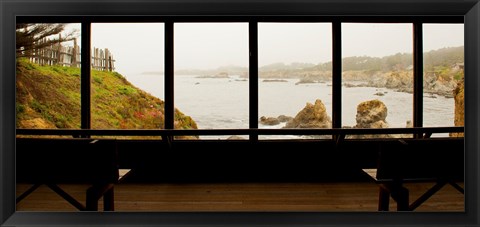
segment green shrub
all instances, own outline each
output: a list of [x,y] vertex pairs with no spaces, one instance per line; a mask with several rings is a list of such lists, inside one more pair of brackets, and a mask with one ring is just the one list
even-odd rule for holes
[[458,81],[461,80],[462,80],[463,76],[464,78],[463,72],[458,72],[454,75],[454,79]]
[[55,123],[54,121],[56,127],[59,128],[66,128],[67,126],[68,119],[64,115],[58,114],[55,119]]
[[25,110],[25,106],[21,104],[17,103],[16,104],[16,113],[19,114],[24,112]]
[[93,76],[93,79],[95,83],[102,84],[103,80],[104,79],[98,76]]
[[129,86],[121,86],[118,88],[118,92],[121,94],[126,95],[130,95],[136,93],[137,93],[136,89],[133,88]]
[[49,108],[43,104],[37,101],[38,100],[33,100],[30,105],[36,112],[41,114],[43,117],[49,121],[51,121],[53,120],[51,115],[48,111]]

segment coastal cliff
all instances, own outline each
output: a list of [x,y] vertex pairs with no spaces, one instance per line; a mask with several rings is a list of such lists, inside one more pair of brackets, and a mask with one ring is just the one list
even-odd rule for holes
[[[80,95],[80,68],[53,66],[42,66],[32,63],[25,59],[18,59],[16,69],[16,128],[56,128],[79,129],[81,116]],[[159,129],[164,128],[164,101],[159,99],[136,87],[126,80],[124,76],[116,72],[108,72],[91,70],[91,121],[92,129]],[[175,129],[196,129],[197,125],[193,119],[176,109],[175,114]]]

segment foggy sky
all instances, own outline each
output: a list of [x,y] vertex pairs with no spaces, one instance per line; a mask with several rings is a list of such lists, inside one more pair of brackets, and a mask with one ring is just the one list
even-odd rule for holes
[[[174,29],[175,69],[212,69],[227,65],[248,66],[248,23],[176,23]],[[111,23],[105,24],[93,23],[91,37],[92,47],[107,48],[112,52],[116,63],[116,71],[123,73],[138,73],[148,71],[163,71],[164,47],[164,23]],[[259,23],[258,39],[259,45],[259,66],[281,62],[287,64],[295,62],[311,63],[316,64],[331,61],[331,24],[327,23]],[[399,53],[412,53],[413,39],[413,24],[363,24],[343,23],[342,28],[342,56],[368,56],[381,57]],[[463,24],[424,24],[424,51],[464,45],[464,33]],[[79,24],[69,24],[65,30],[75,28],[80,29]]]

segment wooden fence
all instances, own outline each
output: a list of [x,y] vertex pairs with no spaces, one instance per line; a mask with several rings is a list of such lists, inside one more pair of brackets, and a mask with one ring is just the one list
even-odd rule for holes
[[[43,48],[34,50],[33,55],[30,59],[31,62],[36,63],[42,65],[57,65],[75,67],[80,67],[81,63],[81,55],[80,48],[77,44],[77,40],[74,39],[74,46],[64,46],[59,43],[53,44]],[[91,68],[96,70],[103,71],[115,71],[114,63],[115,61],[111,52],[106,48],[105,49],[93,48],[91,51],[92,58],[91,61]],[[44,39],[40,41],[40,44],[48,41]]]

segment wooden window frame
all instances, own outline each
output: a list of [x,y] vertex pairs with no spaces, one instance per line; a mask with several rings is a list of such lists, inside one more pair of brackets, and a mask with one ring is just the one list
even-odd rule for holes
[[[413,68],[414,73],[413,108],[413,127],[423,127],[423,24],[428,23],[446,24],[459,23],[464,24],[464,16],[104,16],[100,17],[90,16],[18,16],[17,23],[27,22],[32,23],[81,23],[82,40],[81,44],[81,129],[91,129],[91,74],[90,65],[91,23],[120,23],[124,22],[135,23],[164,23],[165,49],[165,57],[164,61],[165,69],[165,115],[165,130],[174,129],[174,44],[174,23],[241,22],[249,24],[249,97],[249,129],[258,129],[258,39],[258,23],[268,22],[272,23],[331,23],[332,27],[332,128],[337,129],[342,128],[342,101],[342,53],[342,23],[411,23],[413,27]],[[254,141],[258,140],[258,134],[250,134],[249,140]],[[214,129],[212,134],[216,134]],[[417,137],[422,136],[418,133]]]

